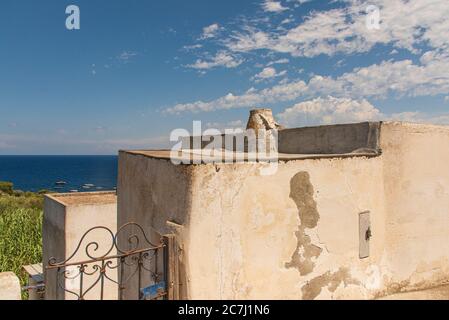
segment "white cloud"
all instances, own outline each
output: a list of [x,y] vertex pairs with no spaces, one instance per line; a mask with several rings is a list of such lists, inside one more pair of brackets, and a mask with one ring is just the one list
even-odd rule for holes
[[[223,40],[224,44],[232,51],[239,52],[248,52],[253,50],[264,49],[275,49],[275,44],[274,40],[270,36],[270,34],[250,27],[246,27],[244,33],[240,32],[236,32],[228,39]],[[279,49],[274,51],[280,51]]]
[[[384,98],[391,95],[397,98],[423,96],[446,95],[445,102],[449,102],[449,36],[449,0],[399,0],[395,1],[373,0],[368,3],[361,0],[345,0],[346,7],[324,11],[312,11],[304,21],[290,29],[278,29],[270,30],[244,25],[241,30],[232,32],[229,37],[221,42],[229,49],[205,60],[200,59],[188,67],[204,70],[220,66],[232,68],[241,64],[243,53],[260,49],[269,49],[267,56],[274,60],[267,64],[264,70],[251,79],[257,82],[275,77],[280,75],[272,65],[283,63],[289,63],[288,59],[274,59],[276,53],[287,53],[293,56],[313,57],[322,54],[332,56],[338,53],[350,54],[370,51],[377,44],[390,44],[391,55],[398,53],[398,49],[406,49],[421,58],[416,62],[410,59],[381,61],[365,67],[357,68],[338,76],[327,76],[313,75],[308,81],[296,80],[290,82],[286,79],[273,87],[259,90],[253,88],[242,94],[231,93],[211,101],[200,101],[175,105],[165,110],[170,113],[197,112],[236,108],[248,108],[260,105],[320,97],[325,100],[330,95],[337,99],[354,99],[359,102],[369,98]],[[371,30],[366,27],[366,4],[372,4],[380,7],[380,30]],[[401,114],[410,117],[414,114]],[[238,58],[234,56],[238,52]]]
[[220,51],[214,56],[207,60],[199,59],[194,63],[190,65],[187,65],[187,67],[195,69],[204,70],[210,69],[218,67],[234,68],[238,66],[243,63],[243,60],[236,57],[235,56],[224,51]]
[[202,48],[204,46],[200,44],[195,44],[193,45],[187,45],[183,47],[184,50],[189,51]]
[[216,37],[221,28],[219,25],[220,24],[214,23],[216,24],[213,24],[203,28],[203,32],[201,37],[199,38],[202,40],[208,39]]
[[[321,54],[332,56],[338,53],[349,54],[368,52],[377,44],[392,45],[391,54],[396,54],[398,48],[406,49],[417,55],[425,44],[433,50],[437,48],[449,50],[449,18],[449,0],[431,0],[427,1],[419,0],[373,0],[369,2],[362,0],[344,0],[344,7],[323,11],[312,11],[299,23],[290,28],[277,28],[271,25],[264,19],[245,20],[239,30],[231,31],[228,37],[220,40],[220,43],[232,52],[246,53],[256,50],[265,49],[272,53],[287,53],[295,57],[314,57]],[[368,4],[377,6],[380,10],[380,30],[374,30],[367,27],[367,10]],[[263,2],[264,8],[269,11],[282,11],[286,9],[279,1],[267,0]],[[213,24],[203,29],[203,38],[214,37],[221,28],[218,24]],[[204,65],[200,59],[198,65]],[[306,1],[297,1],[303,3]]]
[[[449,45],[449,38],[447,34],[449,30],[449,1],[443,0],[432,0],[428,1],[416,0],[373,0],[368,3],[361,0],[346,0],[347,6],[326,11],[312,11],[304,21],[289,30],[277,29],[270,31],[263,31],[254,27],[244,27],[242,31],[236,32],[228,39],[223,40],[225,44],[231,51],[246,52],[261,49],[268,49],[276,52],[289,53],[293,56],[313,57],[320,54],[333,55],[337,53],[343,53],[350,54],[370,51],[376,44],[390,44],[397,48],[405,48],[414,53],[418,52],[419,45],[426,44],[435,48]],[[366,11],[368,4],[377,6],[380,10],[380,30],[374,30],[367,28],[366,23],[367,16]]]
[[446,70],[449,70],[449,53],[438,51],[428,51],[422,56],[420,64],[414,64],[411,60],[391,61],[386,61],[363,68],[357,68],[336,78],[315,76],[309,81],[309,90],[315,92],[330,93],[355,97],[384,97],[390,93],[398,97],[405,96],[413,97],[418,96],[424,96],[442,94],[449,92],[449,77]]
[[299,103],[285,110],[277,116],[281,124],[290,127],[296,127],[310,125],[316,125],[358,122],[376,120],[382,118],[382,113],[370,103],[365,100],[355,100],[344,98],[337,98],[331,96],[324,98],[317,98],[312,100]]
[[226,130],[227,129],[244,129],[246,126],[243,122],[242,120],[233,120],[235,121],[224,122],[226,123],[216,122],[210,122],[206,124],[206,127],[209,129],[216,129],[222,131]]
[[372,97],[383,98],[390,94],[400,97],[405,96],[411,97],[422,96],[429,96],[449,93],[449,76],[447,72],[449,68],[449,53],[437,50],[425,52],[421,59],[421,64],[414,64],[411,60],[393,61],[387,61],[362,68],[357,68],[338,77],[326,77],[315,75],[307,83],[301,80],[279,84],[272,87],[261,90],[252,89],[241,95],[235,95],[231,93],[225,96],[209,102],[200,101],[184,104],[179,104],[168,109],[168,112],[177,113],[189,111],[194,112],[247,107],[252,107],[262,104],[276,103],[284,101],[292,101],[300,97],[311,97],[332,95],[334,96],[359,99]]
[[282,12],[289,9],[283,6],[282,6],[281,2],[272,0],[265,0],[265,1],[262,5],[264,11],[269,12],[277,13]]
[[265,79],[275,77],[277,74],[276,69],[271,67],[266,67],[268,68],[264,68],[261,72],[256,75],[255,74],[255,79]]
[[271,66],[277,64],[287,64],[291,61],[290,60],[286,58],[281,58],[283,59],[277,59],[279,60],[272,61],[267,64],[267,66]]
[[386,120],[410,122],[419,123],[423,123],[439,125],[449,125],[449,114],[445,113],[441,114],[436,114],[425,113],[417,111],[410,112],[406,112],[391,114]]
[[286,24],[288,24],[293,22],[295,21],[291,18],[287,18],[281,21],[281,25]]
[[124,51],[118,56],[117,57],[118,60],[124,63],[126,63],[130,61],[130,60],[136,56],[137,56],[137,54],[136,52],[128,51]]
[[256,82],[259,82],[265,80],[283,76],[288,72],[284,70],[285,71],[277,72],[275,68],[271,67],[266,67],[259,73],[252,77],[252,80]]
[[417,111],[388,114],[383,113],[369,102],[365,99],[359,100],[355,100],[347,98],[338,98],[329,96],[324,98],[318,98],[311,100],[298,103],[293,106],[286,109],[276,116],[281,124],[290,127],[296,127],[316,125],[323,125],[341,123],[351,123],[369,121],[397,121],[434,124],[439,125],[449,125],[449,113],[435,114],[421,112]]
[[417,111],[406,111],[408,112],[395,113],[390,115],[389,120],[395,121],[412,122],[419,122],[422,117],[421,118],[421,113]]
[[179,114],[185,112],[208,112],[216,110],[238,108],[243,108],[254,107],[261,104],[286,101],[290,101],[300,96],[306,90],[307,86],[305,82],[300,81],[290,83],[277,85],[273,87],[259,90],[252,88],[241,95],[235,95],[231,93],[212,101],[207,102],[201,101],[197,101],[192,103],[180,104],[176,105],[165,110],[165,112],[173,114]]

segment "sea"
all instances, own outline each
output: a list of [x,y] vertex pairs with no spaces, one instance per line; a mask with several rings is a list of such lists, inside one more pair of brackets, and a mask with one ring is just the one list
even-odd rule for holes
[[118,156],[0,156],[0,181],[8,181],[14,183],[14,189],[17,190],[37,192],[43,189],[55,192],[81,192],[104,191],[116,189],[117,182]]

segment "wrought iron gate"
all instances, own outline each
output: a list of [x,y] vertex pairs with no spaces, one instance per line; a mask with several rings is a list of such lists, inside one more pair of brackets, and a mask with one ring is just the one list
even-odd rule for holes
[[[114,234],[109,228],[101,226],[92,228],[83,235],[74,251],[66,260],[58,262],[56,258],[51,258],[46,268],[47,278],[54,281],[46,281],[48,290],[48,285],[52,284],[55,288],[57,299],[99,300],[112,299],[124,300],[129,299],[150,300],[169,299],[169,288],[173,287],[173,281],[169,279],[171,273],[168,269],[170,252],[169,251],[171,238],[153,234],[151,240],[142,227],[135,223],[128,223],[123,226]],[[102,237],[97,233],[103,233]]]

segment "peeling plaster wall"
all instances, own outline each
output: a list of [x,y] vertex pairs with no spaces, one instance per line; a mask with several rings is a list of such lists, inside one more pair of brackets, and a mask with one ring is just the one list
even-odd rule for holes
[[[379,285],[373,277],[373,264],[380,264],[383,258],[385,220],[381,158],[359,158],[292,161],[280,164],[278,172],[272,176],[260,176],[260,164],[206,165],[195,168],[193,185],[194,195],[190,223],[190,239],[187,253],[190,263],[190,296],[196,299],[267,299],[370,298]],[[370,259],[359,260],[358,214],[366,210],[372,211],[372,224],[377,236],[371,242],[372,252]]]
[[[250,163],[188,166],[173,166],[170,161],[124,152],[120,154],[119,187],[119,221],[124,222],[130,219],[161,232],[174,231],[167,228],[166,221],[171,220],[184,226],[175,232],[182,247],[183,297],[193,299],[370,299],[402,291],[425,288],[442,284],[449,276],[449,213],[449,171],[447,167],[449,160],[449,128],[388,122],[381,124],[380,137],[381,156],[375,157],[361,157],[295,160],[280,163],[276,175],[262,176],[259,172],[263,165]],[[373,236],[370,242],[370,258],[359,259],[359,212],[370,211]]]

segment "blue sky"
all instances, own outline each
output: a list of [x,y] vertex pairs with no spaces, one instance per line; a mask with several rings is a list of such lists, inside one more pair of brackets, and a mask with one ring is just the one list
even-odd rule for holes
[[[271,107],[280,122],[289,126],[309,125],[391,119],[442,124],[449,124],[449,2],[445,0],[347,1],[264,0],[240,1],[183,0],[145,1],[100,0],[62,1],[2,0],[0,7],[0,154],[116,154],[118,149],[157,148],[169,146],[168,135],[175,128],[191,129],[193,120],[203,120],[203,127],[244,127],[250,107]],[[71,4],[77,5],[81,12],[81,30],[65,29],[66,7]],[[374,4],[380,11],[380,28],[369,29],[366,23],[368,4]]]

